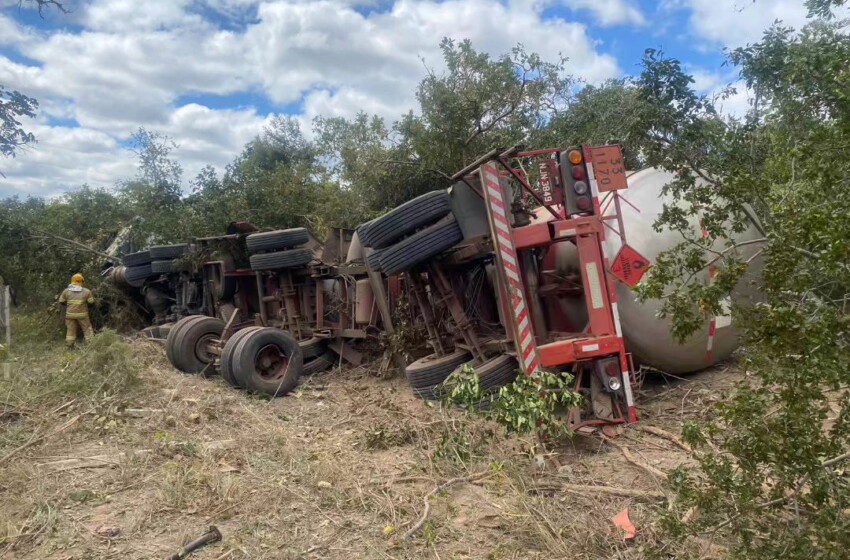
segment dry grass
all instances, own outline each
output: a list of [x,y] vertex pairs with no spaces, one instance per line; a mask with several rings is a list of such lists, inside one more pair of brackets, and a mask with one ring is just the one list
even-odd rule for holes
[[[39,434],[47,436],[0,462],[0,558],[77,559],[164,558],[214,524],[222,530],[224,541],[193,554],[192,559],[386,558],[494,559],[577,558],[581,559],[642,558],[657,542],[652,520],[660,502],[562,491],[561,485],[607,485],[658,491],[661,483],[623,459],[619,451],[595,439],[579,438],[546,456],[531,457],[529,441],[503,435],[495,426],[454,411],[427,406],[413,397],[400,379],[377,379],[364,369],[329,372],[308,380],[295,395],[269,402],[228,388],[221,380],[181,375],[166,364],[161,348],[148,341],[111,341],[93,355],[77,354],[68,359],[56,346],[45,356],[42,348],[17,350],[16,374],[2,385],[6,413],[0,419],[0,456],[5,456]],[[643,417],[675,432],[698,381],[682,387],[652,386]],[[641,460],[665,471],[688,458],[684,452],[664,440],[631,430],[621,438]],[[489,474],[477,482],[458,485],[436,495],[423,528],[407,542],[400,537],[423,514],[422,496],[442,481],[484,470]],[[626,506],[640,534],[636,543],[624,543],[609,520]],[[78,421],[59,434],[49,431],[78,416]],[[115,369],[138,371],[121,383]],[[104,528],[119,528],[117,536],[107,537]],[[73,383],[58,377],[80,375]],[[79,374],[84,364],[94,375]]]

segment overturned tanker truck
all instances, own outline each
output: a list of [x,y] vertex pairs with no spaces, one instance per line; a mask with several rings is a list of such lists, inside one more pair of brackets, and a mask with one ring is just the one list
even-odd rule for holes
[[[277,397],[292,391],[301,376],[325,370],[336,363],[358,364],[393,332],[403,308],[404,320],[418,322],[427,334],[428,355],[408,363],[397,353],[385,351],[382,367],[393,363],[403,370],[414,393],[425,400],[439,398],[441,382],[466,363],[476,370],[486,401],[519,374],[530,375],[540,369],[573,373],[576,389],[586,396],[583,407],[569,412],[568,421],[573,428],[637,421],[633,388],[638,364],[673,373],[693,372],[728,356],[738,344],[731,316],[706,317],[705,326],[684,345],[674,342],[667,322],[657,316],[659,302],[638,302],[631,291],[658,254],[682,240],[678,232],[655,232],[651,227],[662,208],[661,188],[674,177],[656,168],[627,173],[619,145],[526,151],[521,148],[491,151],[454,175],[451,188],[422,195],[357,228],[356,232],[335,229],[323,245],[302,228],[265,232],[239,231],[224,237],[203,239],[168,251],[170,265],[146,265],[167,272],[116,270],[116,282],[128,275],[151,291],[167,285],[174,314],[160,313],[167,320],[186,314],[167,332],[166,353],[173,366],[187,373],[218,372],[229,384]],[[711,283],[715,270],[708,266],[697,281]],[[755,225],[740,235],[741,242],[758,237]],[[743,281],[735,298],[753,297]]]

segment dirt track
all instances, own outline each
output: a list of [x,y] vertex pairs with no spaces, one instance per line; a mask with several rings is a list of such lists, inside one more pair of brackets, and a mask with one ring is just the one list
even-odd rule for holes
[[[112,399],[93,411],[72,403],[57,413],[69,421],[80,415],[67,429],[21,451],[0,467],[0,557],[69,560],[117,558],[138,559],[165,558],[213,524],[221,529],[225,540],[189,556],[196,560],[251,558],[524,558],[641,558],[654,541],[653,509],[663,505],[663,473],[688,460],[688,453],[666,438],[630,428],[613,445],[594,437],[578,436],[556,452],[531,457],[529,440],[504,436],[495,426],[454,411],[448,413],[413,398],[402,379],[378,380],[365,369],[328,372],[308,380],[295,395],[269,402],[229,388],[221,380],[184,376],[167,365],[158,346],[140,340],[136,350],[153,364],[144,371],[142,390],[125,399]],[[670,384],[657,379],[645,382],[640,398],[642,424],[678,434],[682,420],[706,415],[738,373],[722,367]],[[459,484],[437,494],[422,529],[406,542],[401,538],[423,514],[423,496],[439,483],[476,473],[481,475],[477,481]],[[635,542],[626,544],[609,519],[627,506],[639,534]],[[594,486],[623,488],[647,494],[637,499],[596,492]]]

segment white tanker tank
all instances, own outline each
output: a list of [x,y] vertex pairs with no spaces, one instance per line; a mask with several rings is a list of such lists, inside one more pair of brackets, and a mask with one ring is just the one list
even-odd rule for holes
[[[627,348],[639,362],[666,372],[677,374],[697,371],[728,357],[738,347],[738,337],[731,314],[714,318],[715,326],[714,337],[708,336],[712,317],[706,318],[702,326],[683,343],[677,343],[671,332],[671,319],[658,317],[663,302],[657,299],[639,303],[634,292],[625,284],[616,281],[617,301],[622,329]],[[620,208],[627,244],[653,264],[659,254],[674,247],[685,240],[679,232],[665,229],[658,233],[652,228],[666,203],[672,201],[661,196],[663,187],[676,179],[672,173],[653,168],[648,168],[628,175],[628,189],[620,193],[629,203],[621,202]],[[756,257],[733,295],[733,302],[741,304],[753,300],[758,292],[756,288],[761,270],[761,261]],[[603,247],[606,256],[611,263],[621,247],[620,237],[608,230]],[[558,269],[578,268],[577,254],[572,246],[561,244],[567,248],[558,260]],[[756,226],[751,223],[747,229],[734,237],[734,242],[753,241],[763,237]],[[745,260],[753,256],[762,247],[758,242],[739,248]],[[695,275],[692,281],[706,284],[710,282],[708,266]],[[702,230],[697,217],[689,217],[690,225],[698,236]],[[719,242],[713,249],[719,252],[726,248]],[[608,207],[607,213],[614,213],[613,204]]]
[[[662,302],[657,300],[638,302],[635,294],[626,284],[616,281],[617,300],[623,333],[627,348],[640,363],[674,374],[697,371],[728,357],[738,347],[738,336],[731,316],[715,318],[715,334],[709,338],[710,317],[684,344],[676,342],[671,332],[671,320],[658,317]],[[625,200],[620,207],[627,243],[651,263],[664,251],[669,250],[683,241],[682,235],[676,231],[664,230],[658,233],[652,227],[662,211],[666,201],[662,196],[662,188],[676,178],[673,174],[656,168],[649,168],[628,174],[628,189],[621,193]],[[483,201],[460,182],[451,190],[453,211],[467,239],[489,233]],[[563,276],[578,275],[578,251],[573,243],[557,243],[554,267]],[[755,297],[761,269],[761,261],[755,258],[733,297],[734,302],[743,304]],[[558,302],[562,313],[575,325],[586,325],[587,311],[583,298],[563,297]],[[621,238],[610,230],[606,230],[606,239],[603,246],[606,256],[612,263],[621,247]],[[738,243],[763,237],[752,223],[746,230],[733,239]],[[740,249],[744,259],[752,257],[761,247],[755,242]],[[543,208],[535,210],[533,220],[552,220],[551,214]],[[696,282],[709,283],[709,272],[707,266],[692,279]],[[698,219],[692,216],[689,224],[698,237],[701,231]],[[613,213],[615,207],[612,203],[606,212]],[[714,250],[721,251],[725,248],[719,244]],[[707,352],[711,338],[711,353]]]

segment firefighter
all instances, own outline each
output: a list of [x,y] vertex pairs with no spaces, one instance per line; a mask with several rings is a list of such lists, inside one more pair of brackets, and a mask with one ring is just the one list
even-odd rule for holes
[[74,347],[78,331],[81,329],[86,339],[94,335],[88,312],[88,305],[93,304],[94,300],[91,291],[83,286],[84,278],[81,273],[75,273],[71,279],[71,283],[62,293],[59,298],[59,303],[66,306],[65,320],[66,326],[66,345],[69,349]]

